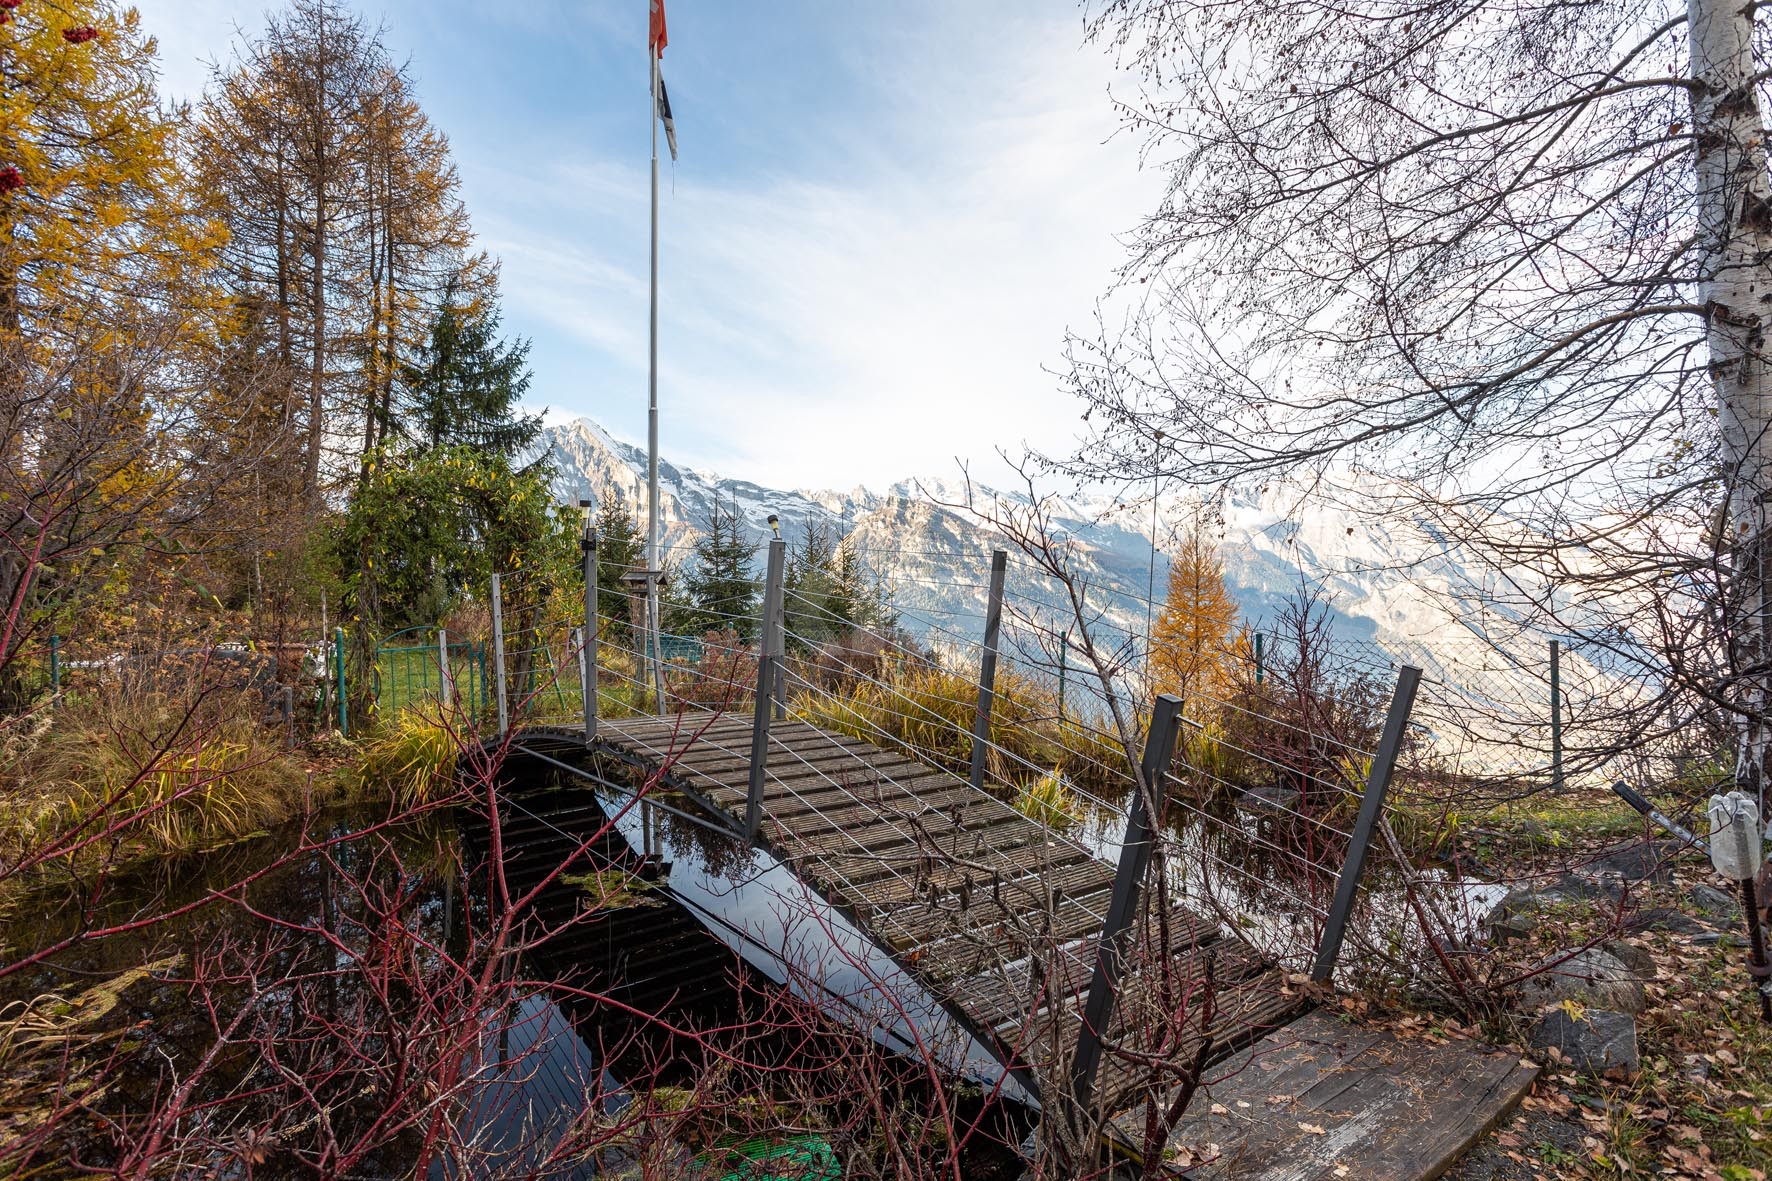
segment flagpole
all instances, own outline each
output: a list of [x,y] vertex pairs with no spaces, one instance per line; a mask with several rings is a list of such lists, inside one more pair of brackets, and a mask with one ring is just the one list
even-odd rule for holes
[[660,69],[659,48],[648,35],[651,92],[650,123],[651,137],[650,345],[649,374],[647,558],[646,594],[648,659],[651,665],[657,713],[665,713],[664,679],[662,661],[659,579],[661,572],[659,526],[659,454],[658,367],[658,270],[659,178],[658,142]]

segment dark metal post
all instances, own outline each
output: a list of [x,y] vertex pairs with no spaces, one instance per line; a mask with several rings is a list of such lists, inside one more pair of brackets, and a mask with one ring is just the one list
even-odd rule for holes
[[747,837],[755,841],[761,826],[770,724],[773,713],[772,700],[777,694],[777,667],[782,653],[784,636],[780,625],[783,591],[786,543],[778,538],[769,543],[761,633],[759,639],[759,664],[749,769],[748,792],[745,823]]
[[1089,1109],[1101,1050],[1101,1040],[1112,1018],[1126,950],[1127,935],[1137,908],[1141,887],[1153,854],[1151,805],[1162,798],[1163,778],[1173,760],[1184,703],[1175,695],[1161,694],[1157,697],[1140,769],[1140,783],[1131,801],[1111,898],[1097,950],[1097,958],[1085,1006],[1076,1054],[1072,1066],[1073,1097],[1080,1109]]
[[345,676],[344,630],[341,626],[334,630],[334,663],[338,728],[341,737],[348,737],[348,718]]
[[1066,693],[1068,662],[1068,653],[1070,629],[1067,628],[1062,636],[1059,657],[1058,692],[1058,705],[1059,719],[1061,723],[1067,719],[1066,704]]
[[59,634],[52,633],[49,640],[51,686],[52,690],[52,701],[58,702],[61,690],[60,643]]
[[1003,549],[993,553],[989,596],[971,755],[970,784],[976,790],[983,790],[990,738],[990,727],[994,702],[994,684],[1006,574],[1007,554]]
[[1553,638],[1550,642],[1550,720],[1551,752],[1551,789],[1559,793],[1563,787],[1562,703],[1560,679],[1561,643]]
[[585,745],[591,747],[597,736],[598,708],[598,680],[597,671],[599,622],[598,585],[598,537],[588,513],[589,501],[581,501],[581,507],[586,508],[586,522],[581,543],[584,585],[584,621],[580,647],[582,707]]
[[491,577],[491,607],[495,689],[497,709],[497,731],[501,736],[507,733],[509,724],[503,627],[501,577],[495,572]]
[[297,746],[294,701],[294,687],[290,685],[283,685],[282,690],[282,702],[286,731],[287,749],[294,750]]
[[1312,980],[1322,983],[1330,978],[1341,949],[1348,919],[1413,705],[1422,672],[1419,668],[1405,665],[1400,672],[1378,750],[1373,759],[1361,806],[1312,972]]
[[1254,637],[1254,652],[1256,668],[1255,673],[1255,680],[1258,685],[1264,682],[1265,672],[1264,633],[1257,631]]

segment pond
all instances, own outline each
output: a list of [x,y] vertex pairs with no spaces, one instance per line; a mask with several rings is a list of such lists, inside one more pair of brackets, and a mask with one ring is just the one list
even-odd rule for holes
[[[1016,1144],[1030,1127],[1029,1096],[892,960],[776,863],[680,818],[561,787],[547,768],[512,759],[498,831],[468,807],[389,827],[373,814],[334,814],[317,830],[281,832],[137,875],[85,915],[64,902],[12,916],[7,961],[78,929],[96,929],[207,902],[174,917],[82,943],[0,983],[12,1028],[53,1031],[36,1050],[3,1043],[6,1162],[15,1167],[58,1158],[123,1169],[153,1157],[156,1169],[221,1177],[396,1176],[462,1177],[745,1176],[740,1157],[781,1157],[816,1177],[838,1156],[904,1150],[962,1158],[968,1177],[1017,1176]],[[90,1094],[64,1096],[70,1072],[103,1079]],[[519,923],[499,937],[503,897],[522,900]],[[931,1136],[929,1109],[943,1103],[945,1132]],[[502,849],[502,875],[488,876],[493,844]]]
[[[134,874],[83,910],[68,897],[10,916],[6,962],[71,933],[122,926],[2,980],[0,1161],[17,1169],[47,1160],[224,1177],[433,1177],[745,1176],[740,1157],[779,1154],[815,1178],[838,1160],[955,1159],[974,1178],[1019,1176],[1018,1146],[1038,1116],[1037,1104],[913,977],[779,863],[679,811],[603,794],[539,761],[514,755],[505,767],[498,826],[470,805],[408,820],[355,811]],[[1190,805],[1172,810],[1172,888],[1292,969],[1307,966],[1345,849],[1288,819],[1224,806]],[[1357,942],[1408,954],[1419,941],[1396,865],[1377,864],[1359,910]],[[1468,935],[1500,889],[1433,868],[1414,871],[1416,888]],[[1124,819],[1104,810],[1071,827],[1071,834],[1112,862]]]

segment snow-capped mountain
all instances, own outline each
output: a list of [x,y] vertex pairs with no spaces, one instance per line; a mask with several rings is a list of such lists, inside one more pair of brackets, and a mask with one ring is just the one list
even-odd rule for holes
[[[1337,650],[1368,663],[1380,678],[1399,660],[1414,663],[1464,697],[1528,711],[1545,692],[1545,650],[1538,637],[1522,633],[1492,595],[1471,595],[1483,565],[1424,522],[1404,516],[1377,527],[1322,502],[1307,504],[1281,490],[1263,489],[1229,497],[1209,507],[1230,588],[1250,626],[1272,629],[1284,604],[1304,583],[1320,585],[1333,618]],[[906,628],[941,646],[972,644],[982,633],[992,551],[1002,544],[985,523],[964,508],[966,487],[938,479],[906,480],[881,492],[781,490],[677,466],[661,459],[661,515],[668,560],[684,561],[716,498],[740,512],[761,540],[772,512],[791,541],[816,521],[846,538],[890,594]],[[1057,501],[1052,524],[1072,553],[1074,566],[1087,581],[1098,634],[1137,647],[1147,630],[1151,597],[1162,600],[1168,560],[1153,551],[1150,506],[1124,506],[1097,493]],[[615,496],[644,516],[645,451],[582,419],[548,430],[563,498]],[[1009,640],[1023,662],[1037,665],[1056,656],[1056,637],[1071,623],[1056,586],[1011,547],[1008,595],[1019,628]],[[1202,505],[1180,497],[1162,500],[1156,531],[1160,550]],[[983,505],[1002,494],[974,486],[971,494]],[[1565,664],[1565,683],[1577,684],[1583,671]]]

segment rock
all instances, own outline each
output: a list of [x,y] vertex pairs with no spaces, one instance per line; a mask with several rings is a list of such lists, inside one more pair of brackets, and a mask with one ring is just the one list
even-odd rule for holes
[[1567,900],[1599,901],[1609,906],[1617,906],[1630,884],[1626,878],[1616,873],[1599,877],[1566,875],[1558,880],[1548,892]]
[[1485,925],[1492,940],[1497,943],[1506,943],[1513,940],[1529,938],[1539,927],[1539,921],[1532,915],[1526,912],[1507,914],[1495,912],[1485,920]]
[[1282,814],[1297,811],[1303,797],[1298,790],[1275,784],[1266,784],[1237,792],[1234,798],[1235,806],[1246,811]]
[[1645,950],[1623,940],[1612,940],[1601,944],[1600,949],[1611,955],[1625,965],[1641,980],[1647,982],[1654,981],[1658,976],[1658,968],[1652,954]]
[[1634,1073],[1639,1069],[1639,1055],[1634,1018],[1627,1014],[1603,1009],[1584,1009],[1577,1018],[1566,1009],[1559,1008],[1547,1013],[1534,1032],[1532,1044],[1537,1050],[1555,1048],[1578,1070],[1596,1075],[1615,1070]]
[[1743,937],[1730,932],[1708,930],[1689,937],[1693,946],[1699,947],[1722,946],[1726,948],[1742,948],[1748,945]]
[[1521,1000],[1528,1010],[1537,1010],[1565,1001],[1633,1014],[1642,1012],[1646,1003],[1643,982],[1631,968],[1606,951],[1588,947],[1571,955],[1559,953],[1548,957],[1535,966],[1535,972],[1520,984]]
[[1626,928],[1634,931],[1651,930],[1664,931],[1689,937],[1711,933],[1709,928],[1680,911],[1664,907],[1644,909],[1626,921]]
[[1675,858],[1684,846],[1678,840],[1637,840],[1615,847],[1602,853],[1585,867],[1587,873],[1597,876],[1617,876],[1632,885],[1647,880],[1661,883],[1671,881]]
[[1740,909],[1736,899],[1717,889],[1701,883],[1693,886],[1690,895],[1691,901],[1700,911],[1712,916],[1739,922]]

